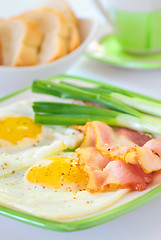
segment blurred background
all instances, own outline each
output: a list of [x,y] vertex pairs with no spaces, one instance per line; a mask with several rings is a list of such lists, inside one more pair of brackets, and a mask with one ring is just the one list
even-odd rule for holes
[[[14,14],[18,14],[22,12],[24,10],[32,8],[32,7],[40,2],[40,0],[10,0],[10,4],[8,7],[8,1],[0,0],[1,7],[0,8],[0,17],[8,17]],[[93,18],[93,17],[101,20],[100,18],[101,16],[95,6],[93,2],[93,0],[68,0],[68,1],[70,5],[73,9],[77,16],[89,17]],[[104,18],[102,16],[102,22],[104,22]],[[102,1],[103,3],[108,1],[102,0]],[[23,7],[25,9],[22,9],[22,5]],[[6,10],[7,8],[7,12]]]

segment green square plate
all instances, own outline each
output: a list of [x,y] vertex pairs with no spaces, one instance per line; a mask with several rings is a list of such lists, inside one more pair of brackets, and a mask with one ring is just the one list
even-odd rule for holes
[[[104,223],[110,221],[135,209],[145,204],[155,198],[161,195],[161,173],[156,174],[152,183],[148,187],[145,191],[140,192],[132,191],[128,193],[117,202],[110,207],[88,216],[77,219],[61,221],[53,221],[40,218],[31,215],[23,212],[2,206],[0,206],[0,214],[32,225],[39,227],[56,231],[76,231],[85,229],[93,227]],[[27,87],[11,94],[0,99],[0,107],[5,106],[16,101],[24,99],[36,98],[43,99],[47,96],[31,93],[31,87]],[[96,82],[88,79],[81,79],[84,81],[80,81],[80,78],[64,75],[62,75],[55,77],[51,78],[51,81],[59,79],[63,79],[65,81],[75,82],[76,83],[87,86],[95,83]]]

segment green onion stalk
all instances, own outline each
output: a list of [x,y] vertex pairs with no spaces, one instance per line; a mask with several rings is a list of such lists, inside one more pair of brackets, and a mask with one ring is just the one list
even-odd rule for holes
[[[37,80],[33,82],[32,89],[33,92],[38,93],[48,94],[56,97],[74,99],[97,103],[107,108],[82,105],[65,103],[43,102],[34,102],[33,109],[35,113],[35,122],[38,123],[50,125],[83,125],[87,122],[92,121],[101,121],[111,126],[124,127],[144,132],[155,134],[161,134],[161,120],[152,116],[161,117],[161,101],[130,91],[119,88],[108,84],[102,83],[92,80],[90,81],[82,78],[63,75],[45,80]],[[92,87],[81,84],[81,86],[67,82],[67,80],[72,79],[78,80],[83,83],[88,81],[88,82],[92,83]],[[59,79],[58,83],[53,80]]]

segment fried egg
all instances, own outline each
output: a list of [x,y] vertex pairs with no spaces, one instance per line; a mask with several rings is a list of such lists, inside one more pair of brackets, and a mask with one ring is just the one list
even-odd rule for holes
[[32,108],[32,101],[21,101],[5,107],[0,108],[0,204],[21,211],[40,217],[53,220],[77,218],[94,213],[110,206],[121,198],[125,194],[130,190],[126,189],[121,189],[117,191],[113,191],[98,193],[91,193],[86,190],[87,176],[78,163],[77,155],[73,152],[64,152],[63,149],[74,149],[79,146],[83,139],[84,135],[78,131],[70,127],[54,126],[45,126],[34,123],[34,114]]
[[73,149],[79,145],[83,138],[83,134],[75,130],[70,127],[58,126],[51,127],[45,126],[39,124],[35,124],[33,119],[34,117],[34,113],[32,109],[32,101],[19,101],[21,102],[14,103],[8,106],[4,107],[0,109],[0,152],[5,152],[6,151],[9,153],[15,152],[34,147],[48,145],[55,141],[59,140],[63,141],[67,148]]
[[0,182],[0,203],[6,206],[40,217],[52,220],[62,220],[79,218],[99,211],[110,206],[121,198],[125,194],[130,190],[126,189],[121,189],[117,191],[113,191],[98,193],[89,193],[86,189],[86,176],[78,164],[75,153],[65,153],[61,152],[56,156],[44,159],[31,167],[26,171],[20,171],[5,177],[1,177]]
[[78,164],[78,163],[75,158],[63,157],[49,157],[51,158],[44,159],[37,164],[28,169],[28,170],[25,175],[25,179],[30,183],[35,185],[39,185],[43,187],[43,188],[54,189],[60,189],[62,188],[66,190],[70,189],[73,191],[77,190],[75,191],[81,190],[86,188],[87,178],[86,174],[82,170]]

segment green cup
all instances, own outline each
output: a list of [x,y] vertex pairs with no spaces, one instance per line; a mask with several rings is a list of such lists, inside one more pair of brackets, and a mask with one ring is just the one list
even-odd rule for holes
[[109,24],[111,24],[114,30],[114,32],[119,42],[123,48],[127,51],[131,53],[140,54],[147,54],[156,53],[161,51],[161,0],[117,0],[107,1],[109,6],[107,12],[100,0],[94,0],[97,6],[102,13],[106,18]]

